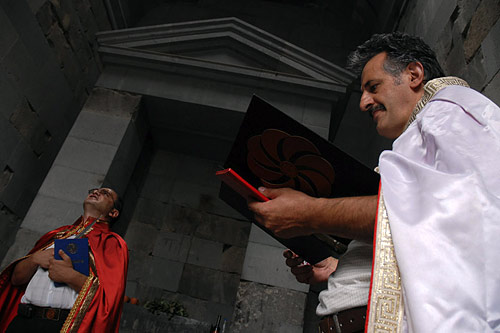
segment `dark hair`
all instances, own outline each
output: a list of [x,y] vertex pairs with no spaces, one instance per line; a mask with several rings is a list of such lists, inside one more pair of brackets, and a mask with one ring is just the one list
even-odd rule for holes
[[387,72],[397,78],[409,64],[413,62],[420,62],[424,68],[424,79],[426,82],[435,78],[444,76],[444,73],[438,61],[434,52],[421,38],[403,33],[399,32],[393,32],[384,34],[375,34],[368,40],[356,48],[348,57],[348,61],[347,68],[352,70],[359,75],[368,61],[376,55],[382,52],[387,52],[387,58],[384,64],[384,68]]

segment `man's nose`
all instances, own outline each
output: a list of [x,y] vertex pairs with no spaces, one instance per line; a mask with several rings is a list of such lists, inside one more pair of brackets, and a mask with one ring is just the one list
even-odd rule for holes
[[366,111],[370,109],[375,103],[373,99],[369,93],[365,91],[364,91],[360,99],[360,110],[362,111]]

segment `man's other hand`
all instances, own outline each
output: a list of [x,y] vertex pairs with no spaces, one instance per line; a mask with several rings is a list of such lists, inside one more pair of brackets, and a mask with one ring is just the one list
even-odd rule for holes
[[50,261],[54,259],[54,249],[50,248],[42,251],[39,251],[18,262],[15,266],[11,278],[11,282],[14,286],[18,286],[26,284],[30,281],[32,277],[35,273],[39,266],[44,269],[48,269],[50,265]]
[[285,264],[291,268],[291,272],[296,278],[298,282],[309,284],[315,284],[327,281],[329,276],[337,269],[338,260],[332,257],[327,258],[320,262],[314,265],[306,264],[303,259],[290,250],[284,250],[283,255],[286,259]]
[[45,269],[48,269],[49,265],[49,261],[54,258],[54,250],[55,249],[51,248],[43,251],[39,251],[33,254],[32,257],[32,262]]

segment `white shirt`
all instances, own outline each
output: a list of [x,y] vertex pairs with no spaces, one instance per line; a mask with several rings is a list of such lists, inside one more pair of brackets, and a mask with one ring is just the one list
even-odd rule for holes
[[[66,309],[71,309],[78,295],[78,293],[71,288],[65,285],[64,286],[56,287],[53,281],[49,278],[48,270],[38,267],[36,272],[28,284],[26,291],[21,300],[21,303],[30,304],[42,307],[48,307]],[[53,245],[48,248],[53,248]]]
[[372,260],[372,245],[364,242],[354,240],[349,243],[347,250],[339,260],[336,271],[328,278],[328,289],[321,291],[318,298],[319,302],[316,310],[317,316],[325,316],[347,309],[367,305],[370,285]]

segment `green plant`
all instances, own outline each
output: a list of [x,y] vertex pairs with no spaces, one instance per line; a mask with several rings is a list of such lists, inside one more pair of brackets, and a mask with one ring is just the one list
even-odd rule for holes
[[154,300],[146,302],[144,306],[147,310],[154,314],[158,315],[161,313],[165,313],[169,315],[170,320],[174,315],[186,317],[188,316],[187,310],[183,305],[176,301],[169,301],[162,299],[154,299]]

